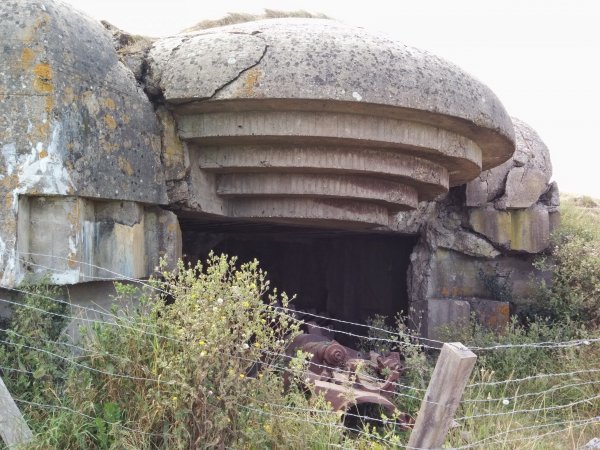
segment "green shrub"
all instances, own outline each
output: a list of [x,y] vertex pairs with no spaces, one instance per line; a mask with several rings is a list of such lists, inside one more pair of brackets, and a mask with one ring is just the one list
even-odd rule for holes
[[[15,337],[9,332],[5,341],[25,339],[28,347],[2,346],[0,351],[11,367],[21,367],[35,373],[24,378],[8,376],[11,392],[48,406],[42,407],[31,405],[23,410],[37,436],[29,448],[96,449],[271,448],[326,448],[331,444],[343,444],[347,438],[343,432],[339,414],[332,412],[319,395],[310,395],[299,388],[302,360],[294,361],[300,370],[291,374],[289,389],[284,389],[282,353],[299,328],[299,323],[280,313],[272,306],[277,302],[287,307],[287,297],[269,289],[269,284],[256,261],[237,267],[237,259],[211,255],[206,266],[187,267],[180,263],[175,273],[163,273],[162,281],[152,281],[152,289],[142,289],[134,293],[131,286],[118,286],[119,301],[134,296],[140,299],[139,307],[126,309],[112,324],[98,324],[83,329],[77,352],[61,350],[60,331],[63,324],[47,313],[59,307],[52,301],[42,304],[37,313],[15,313],[11,328],[27,338]],[[38,305],[44,299],[34,296],[29,301]]]
[[552,236],[550,256],[539,258],[536,263],[537,267],[551,272],[551,284],[547,285],[541,281],[534,303],[537,307],[535,314],[549,317],[553,321],[568,321],[585,324],[590,328],[598,328],[600,324],[600,226],[598,220],[600,216],[578,207],[569,201],[561,209],[561,226]]

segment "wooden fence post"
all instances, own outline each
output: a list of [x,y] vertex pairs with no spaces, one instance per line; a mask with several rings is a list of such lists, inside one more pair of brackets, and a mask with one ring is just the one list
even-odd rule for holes
[[33,434],[21,414],[21,413],[0,376],[0,436],[8,448],[10,450],[16,449],[20,445],[25,443],[33,439]]
[[430,449],[437,449],[442,447],[456,410],[462,397],[464,390],[476,361],[477,356],[460,343],[444,343],[439,356],[431,379],[420,409],[407,448]]

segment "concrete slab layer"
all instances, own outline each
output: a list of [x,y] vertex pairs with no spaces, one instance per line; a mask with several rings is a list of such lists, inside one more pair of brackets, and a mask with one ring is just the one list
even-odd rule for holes
[[416,187],[420,199],[431,200],[448,190],[448,173],[445,167],[424,159],[402,154],[392,150],[346,147],[324,147],[293,145],[283,147],[270,145],[238,145],[232,146],[208,147],[204,146],[197,152],[199,165],[205,172],[222,173],[263,173],[274,172],[286,174],[290,173],[319,174],[341,174],[385,179]]

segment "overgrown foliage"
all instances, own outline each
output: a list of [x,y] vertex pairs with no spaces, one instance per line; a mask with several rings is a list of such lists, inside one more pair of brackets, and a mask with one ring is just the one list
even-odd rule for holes
[[562,221],[560,229],[552,236],[551,256],[540,259],[537,263],[539,268],[550,271],[553,277],[549,286],[542,282],[539,287],[534,303],[537,307],[536,314],[548,317],[555,322],[568,321],[583,323],[592,328],[600,328],[600,208],[579,207],[577,199],[572,199],[562,204]]
[[[81,340],[76,348],[63,345],[60,333],[63,324],[60,314],[64,313],[64,306],[51,300],[55,295],[48,288],[40,287],[25,299],[26,307],[15,308],[10,331],[6,331],[0,351],[0,358],[18,371],[2,370],[1,374],[38,436],[29,449],[167,449],[200,448],[283,448],[325,448],[331,444],[342,444],[346,438],[341,428],[339,414],[333,413],[320,397],[300,390],[292,372],[289,388],[285,389],[280,358],[289,341],[298,331],[299,324],[272,307],[277,303],[287,307],[287,297],[269,289],[269,284],[256,261],[236,267],[236,258],[211,256],[206,266],[186,267],[181,263],[175,273],[164,272],[162,281],[154,281],[150,289],[140,290],[130,285],[120,285],[116,305],[135,296],[140,303],[113,316],[112,323],[97,323],[82,330]],[[306,414],[306,410],[318,410],[314,418]],[[293,363],[302,366],[303,359]]]

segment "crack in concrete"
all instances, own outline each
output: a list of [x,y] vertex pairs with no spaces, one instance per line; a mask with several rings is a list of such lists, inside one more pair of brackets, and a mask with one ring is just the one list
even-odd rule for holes
[[206,98],[200,101],[206,101],[212,99],[217,95],[223,90],[236,81],[246,72],[259,65],[265,57],[267,52],[269,48],[269,45],[265,43],[264,49],[261,55],[255,63],[245,68],[238,72],[238,73],[235,77],[219,87],[213,92],[213,94]]
[[[231,79],[215,89],[211,95],[207,97],[203,97],[195,98],[191,100],[182,102],[178,102],[176,106],[179,107],[191,104],[205,102],[212,99],[228,86],[232,84],[236,81],[246,72],[258,66],[262,61],[266,55],[269,48],[269,44],[264,43],[264,49],[261,55],[257,60],[257,61],[241,70]],[[239,34],[249,34],[243,33],[236,33]]]

